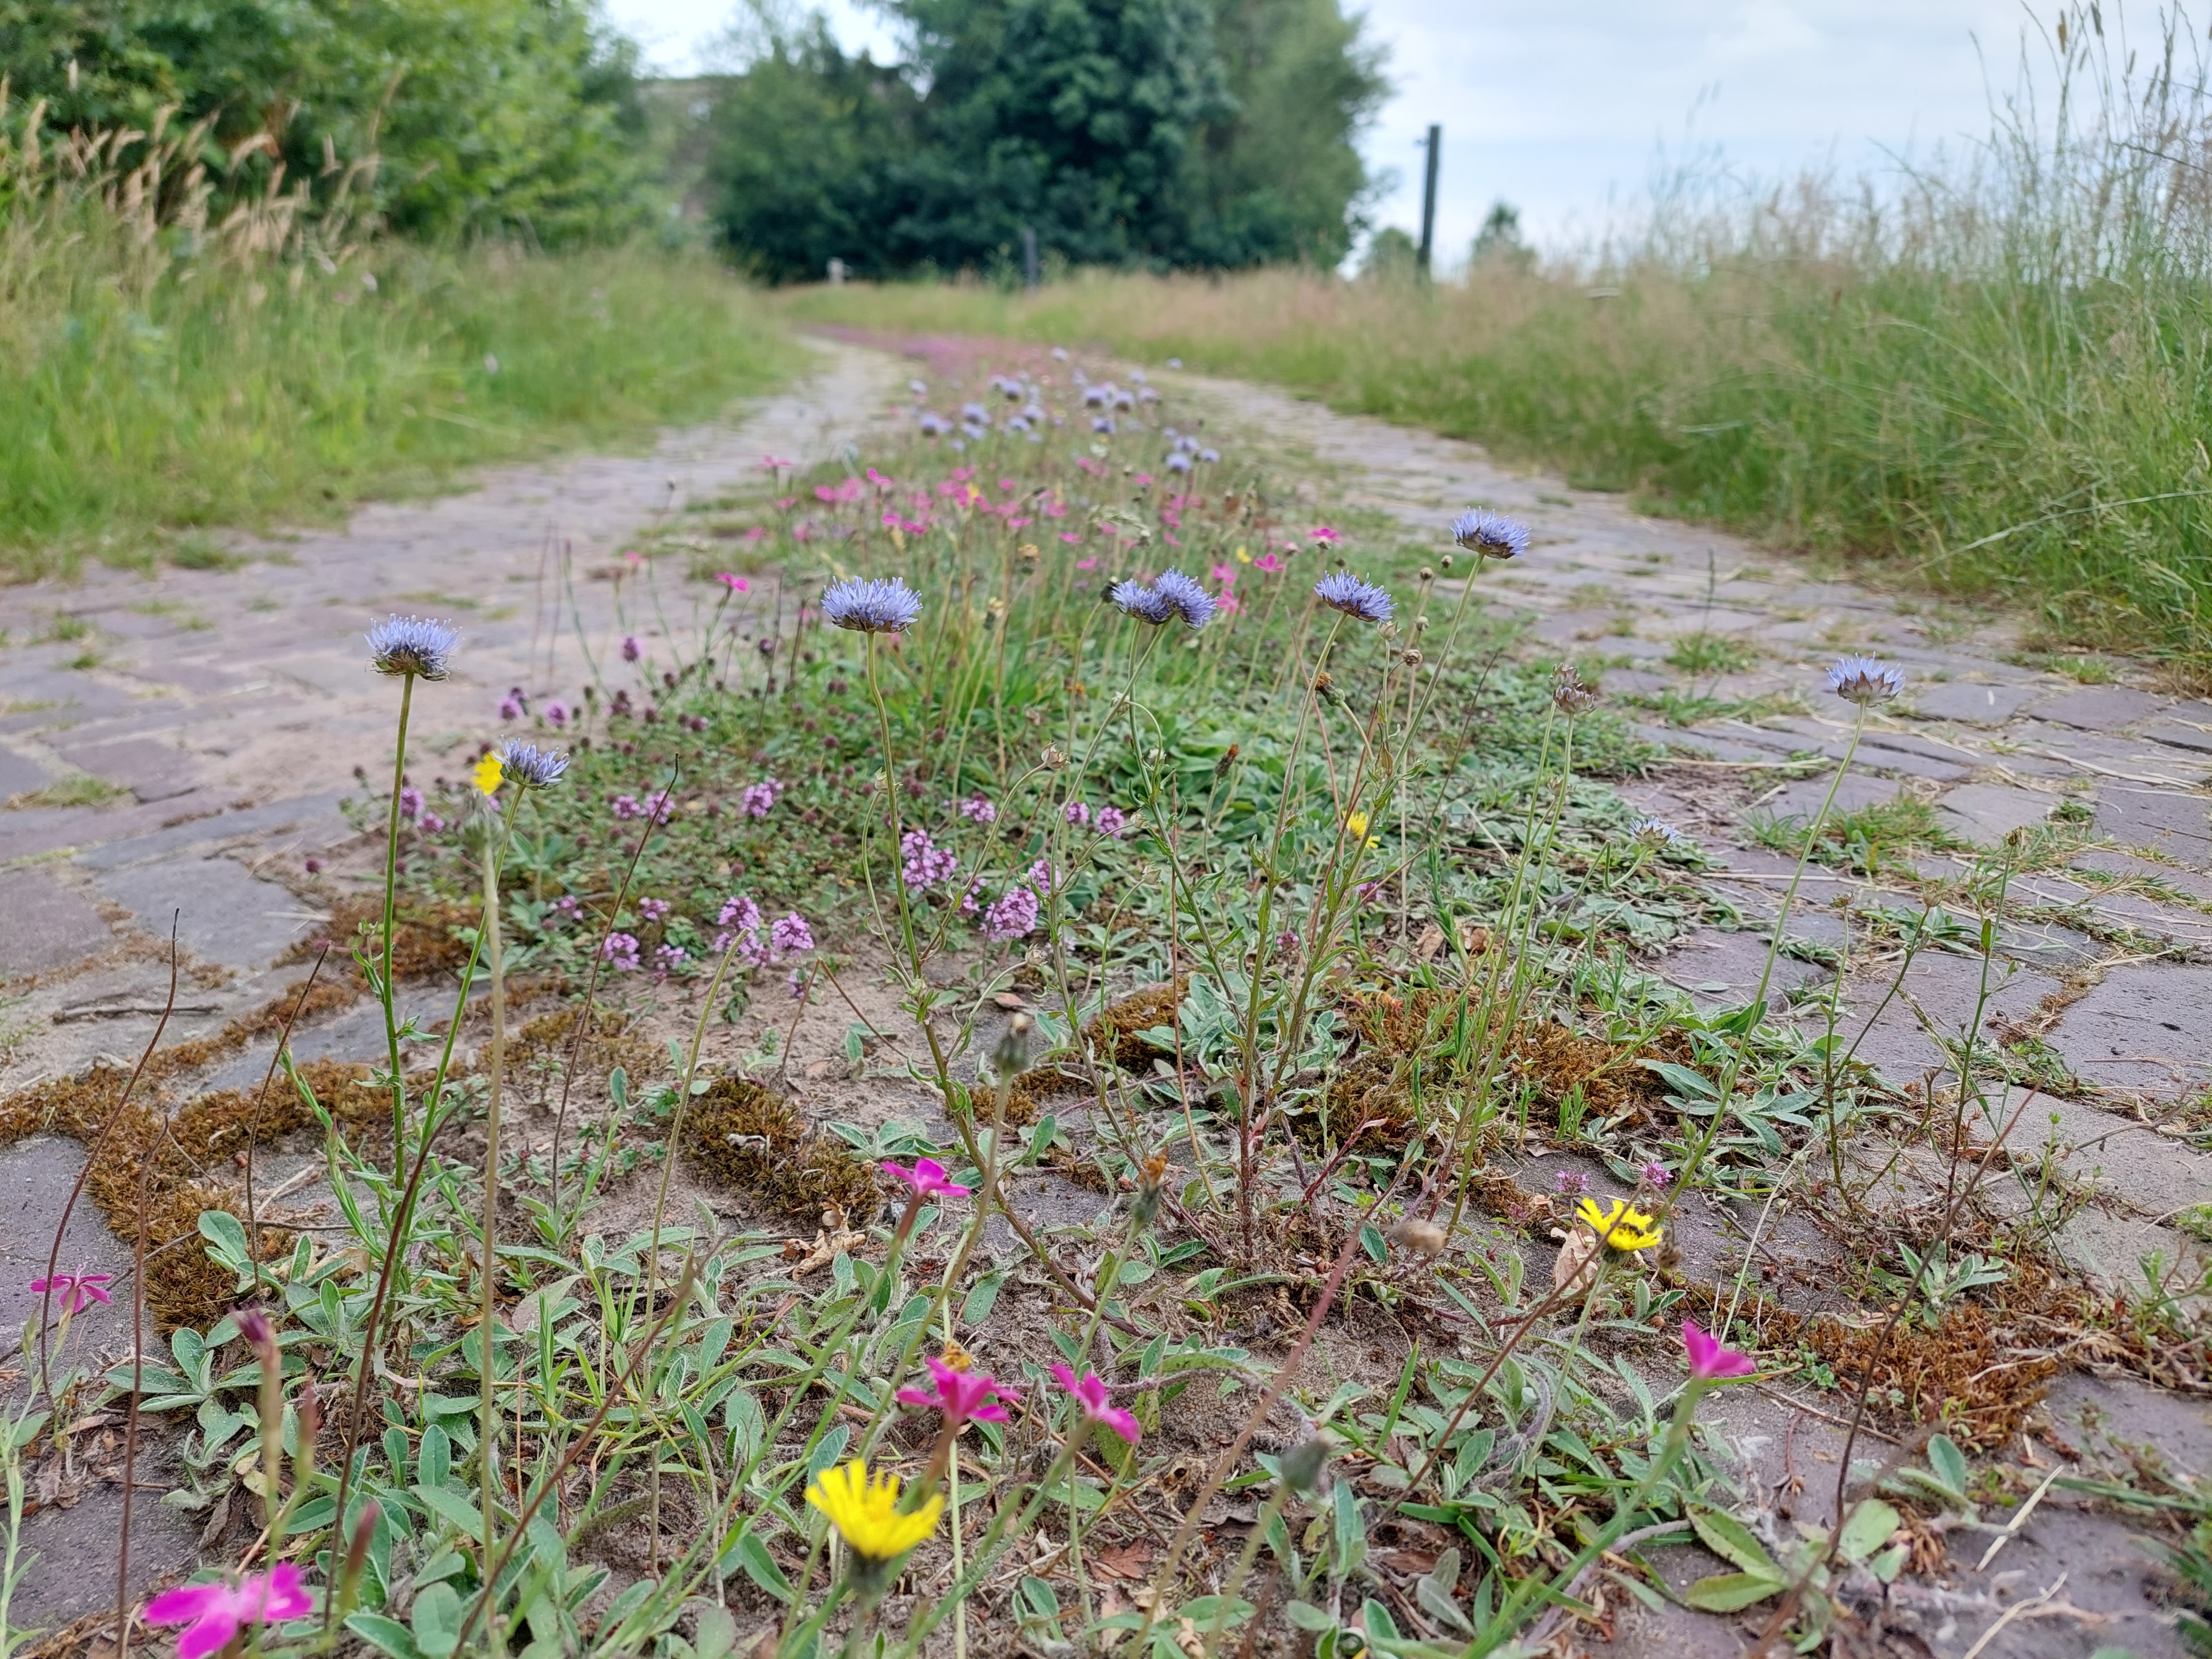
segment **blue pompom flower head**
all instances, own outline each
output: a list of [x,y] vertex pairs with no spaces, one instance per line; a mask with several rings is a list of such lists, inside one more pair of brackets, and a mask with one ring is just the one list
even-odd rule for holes
[[885,579],[848,579],[834,584],[822,594],[821,612],[837,627],[866,633],[901,632],[918,621],[921,608],[921,600],[899,577]]
[[1154,589],[1161,600],[1191,629],[1202,629],[1214,616],[1217,602],[1193,579],[1172,567],[1158,578]]
[[543,789],[561,781],[570,763],[568,756],[561,751],[541,748],[519,738],[507,741],[502,754],[502,769],[506,779],[526,789]]
[[433,681],[443,680],[448,675],[450,657],[460,641],[460,632],[448,624],[429,619],[395,615],[373,627],[365,636],[373,653],[373,665],[378,672],[394,677],[416,677]]
[[1394,601],[1387,590],[1364,581],[1346,571],[1340,570],[1327,575],[1315,584],[1314,593],[1322,603],[1360,620],[1379,623],[1393,615]]
[[1107,589],[1106,598],[1126,614],[1154,625],[1163,624],[1178,611],[1172,600],[1156,588],[1132,580],[1125,580],[1115,583]]
[[1639,842],[1662,850],[1686,847],[1686,839],[1674,827],[1656,816],[1647,816],[1638,819],[1630,826],[1630,834]]
[[1507,561],[1525,552],[1530,538],[1528,529],[1516,520],[1482,509],[1471,509],[1455,519],[1450,528],[1455,543],[1485,558]]
[[1827,670],[1830,690],[1844,700],[1863,707],[1893,701],[1902,691],[1905,678],[1902,667],[1868,657],[1854,655],[1841,658]]

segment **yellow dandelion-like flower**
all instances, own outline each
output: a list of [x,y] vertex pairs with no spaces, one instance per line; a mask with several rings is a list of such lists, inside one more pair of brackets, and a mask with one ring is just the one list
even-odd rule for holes
[[1238,562],[1249,564],[1253,561],[1245,546],[1240,545],[1235,550],[1234,556]]
[[1652,1217],[1632,1208],[1624,1200],[1615,1199],[1602,1206],[1595,1199],[1584,1197],[1576,1207],[1577,1218],[1593,1228],[1604,1243],[1621,1250],[1633,1252],[1647,1249],[1659,1243],[1662,1233]]
[[822,1473],[805,1492],[808,1503],[827,1515],[851,1551],[873,1563],[884,1563],[904,1555],[933,1534],[945,1506],[942,1494],[933,1494],[913,1512],[901,1513],[896,1508],[901,1483],[896,1476],[885,1471],[872,1481],[864,1460],[857,1459],[841,1468],[833,1468]]
[[1370,849],[1381,845],[1379,837],[1367,835],[1370,821],[1366,812],[1356,811],[1347,815],[1345,820],[1345,829],[1353,837],[1365,837],[1365,845]]
[[487,751],[476,764],[472,775],[475,787],[487,797],[495,795],[503,780],[503,763],[497,751]]

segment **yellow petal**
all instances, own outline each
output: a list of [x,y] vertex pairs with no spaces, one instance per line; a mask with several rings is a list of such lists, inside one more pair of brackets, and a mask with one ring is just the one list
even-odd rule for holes
[[473,771],[473,781],[481,793],[487,796],[495,795],[503,780],[503,764],[497,752],[488,751],[477,762]]

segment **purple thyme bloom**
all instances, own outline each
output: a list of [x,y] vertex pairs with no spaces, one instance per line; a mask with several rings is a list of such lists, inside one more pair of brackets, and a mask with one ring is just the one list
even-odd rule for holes
[[815,946],[809,926],[803,917],[793,912],[775,922],[770,931],[770,944],[778,953],[789,954],[811,950]]
[[422,813],[425,799],[420,789],[410,785],[403,787],[399,793],[398,805],[401,817],[411,821],[418,818]]
[[996,805],[989,798],[980,794],[959,803],[957,808],[960,815],[972,822],[985,824],[994,823],[998,815]]
[[1079,801],[1069,801],[1065,809],[1065,817],[1068,823],[1078,827],[1085,827],[1091,823],[1091,810],[1085,803]]
[[499,717],[506,721],[521,719],[527,711],[525,703],[520,693],[512,693],[502,699],[499,706]]
[[1216,603],[1194,580],[1172,567],[1161,574],[1155,585],[1156,594],[1193,629],[1202,629],[1215,613]]
[[1589,1180],[1587,1176],[1580,1172],[1570,1170],[1560,1170],[1556,1176],[1557,1191],[1563,1195],[1577,1195],[1587,1194],[1589,1190]]
[[618,932],[610,934],[602,945],[601,953],[604,959],[618,972],[636,971],[640,965],[638,940],[631,934]]
[[1178,613],[1178,606],[1164,592],[1132,580],[1115,582],[1108,591],[1107,599],[1126,614],[1153,625],[1162,624]]
[[1893,700],[1902,690],[1905,677],[1901,667],[1864,656],[1847,656],[1838,660],[1827,672],[1830,690],[1844,700],[1865,707]]
[[655,957],[659,975],[664,977],[672,970],[682,965],[689,960],[689,953],[682,946],[665,943],[656,948]]
[[434,682],[447,677],[450,658],[461,639],[460,632],[448,624],[429,619],[395,615],[372,628],[365,637],[373,653],[373,665],[377,672],[396,677],[418,677]]
[[1021,939],[1034,931],[1037,922],[1040,906],[1036,894],[1024,887],[1015,887],[988,906],[983,914],[987,936],[994,942]]
[[1362,580],[1346,571],[1338,571],[1326,576],[1316,584],[1313,593],[1325,604],[1359,620],[1377,623],[1387,620],[1393,615],[1394,601],[1386,590]]
[[544,720],[557,729],[564,726],[570,716],[570,710],[565,703],[558,699],[546,703],[542,712]]
[[635,662],[640,660],[643,653],[641,643],[635,636],[625,636],[621,644],[621,653],[623,659],[628,662]]
[[1526,526],[1514,520],[1486,510],[1472,508],[1454,520],[1449,530],[1456,544],[1487,559],[1510,560],[1526,551],[1530,533]]
[[951,849],[936,848],[930,835],[918,828],[908,831],[902,836],[902,878],[908,889],[920,891],[945,882],[956,872],[959,861],[958,855]]
[[1643,1182],[1656,1190],[1664,1190],[1672,1183],[1673,1176],[1664,1164],[1654,1160],[1642,1166],[1640,1173]]
[[570,764],[567,754],[548,749],[544,750],[520,739],[510,739],[504,747],[501,763],[504,776],[526,789],[547,788],[560,781]]
[[821,613],[839,628],[866,633],[902,632],[917,621],[922,610],[919,597],[908,588],[900,577],[884,579],[848,579],[832,585],[821,597]]
[[670,901],[646,896],[639,901],[638,908],[641,916],[648,922],[662,921],[669,915],[672,906]]
[[1128,819],[1120,809],[1109,805],[1100,808],[1095,817],[1095,827],[1099,834],[1107,837],[1119,839],[1124,833]]
[[1028,872],[1029,878],[1032,885],[1040,896],[1048,896],[1058,884],[1058,872],[1049,860],[1041,858],[1034,862]]
[[767,816],[787,786],[772,775],[746,787],[741,796],[742,809],[748,817],[760,818]]

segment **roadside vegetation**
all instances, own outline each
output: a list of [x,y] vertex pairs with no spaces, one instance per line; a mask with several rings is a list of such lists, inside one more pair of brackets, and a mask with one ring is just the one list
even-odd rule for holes
[[1097,343],[1140,361],[1274,380],[1348,409],[1473,439],[1594,488],[1631,490],[1657,510],[1727,524],[1782,544],[1864,557],[1897,579],[2022,606],[2057,640],[2128,647],[2202,675],[2212,659],[2212,461],[2200,436],[2212,423],[2212,200],[2204,192],[2206,90],[2186,31],[2136,60],[2094,6],[2069,8],[2049,40],[2051,70],[1998,112],[1988,141],[1924,170],[1858,185],[1817,178],[1750,195],[1687,174],[1661,194],[1644,224],[1571,261],[1544,262],[1494,234],[1464,274],[1424,289],[1389,258],[1360,281],[1289,268],[1231,276],[1082,274],[1032,293],[969,283],[809,289],[787,301],[795,319]]

